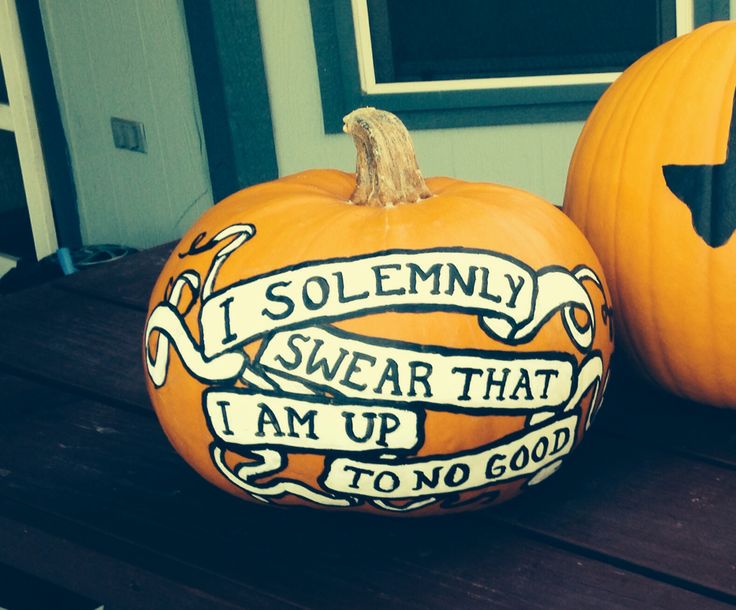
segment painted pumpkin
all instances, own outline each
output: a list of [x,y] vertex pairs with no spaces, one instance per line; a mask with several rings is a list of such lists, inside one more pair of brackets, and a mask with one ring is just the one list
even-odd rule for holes
[[736,407],[736,239],[732,238],[736,222],[736,129],[734,99],[736,84],[736,22],[716,22],[662,45],[629,67],[602,97],[586,123],[572,158],[563,208],[585,233],[602,261],[616,307],[616,325],[622,345],[642,371],[676,394],[715,405]]
[[187,233],[166,264],[152,295],[144,347],[148,386],[157,415],[172,445],[201,475],[224,490],[258,502],[393,514],[425,515],[476,508],[506,500],[554,472],[581,439],[601,401],[612,349],[609,302],[599,263],[582,234],[560,210],[530,194],[507,187],[442,178],[422,179],[406,129],[395,116],[375,109],[361,109],[345,117],[345,129],[353,135],[358,149],[358,176],[334,170],[309,171],[243,190],[215,205]]

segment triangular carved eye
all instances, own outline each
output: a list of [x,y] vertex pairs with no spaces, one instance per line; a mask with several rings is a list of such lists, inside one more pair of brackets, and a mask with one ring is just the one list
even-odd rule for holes
[[716,248],[726,244],[736,228],[736,123],[735,119],[736,105],[735,102],[730,123],[726,162],[716,165],[665,165],[662,169],[668,187],[691,211],[694,230],[710,247]]

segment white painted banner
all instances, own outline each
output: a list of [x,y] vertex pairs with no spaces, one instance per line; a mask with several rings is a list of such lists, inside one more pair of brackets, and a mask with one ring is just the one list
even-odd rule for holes
[[487,447],[480,448],[461,454],[439,457],[406,459],[394,464],[376,461],[345,458],[337,458],[329,463],[323,480],[325,487],[333,491],[385,499],[399,499],[446,494],[474,489],[533,474],[568,454],[574,445],[576,428],[580,414],[574,413],[561,418],[556,418]]
[[[551,268],[536,272],[519,261],[497,253],[459,248],[440,248],[430,250],[392,251],[348,258],[306,262],[242,281],[212,294],[202,304],[200,322],[204,355],[209,358],[278,330],[312,325],[384,311],[456,311],[478,315],[481,327],[490,335],[511,343],[529,341],[553,312],[560,309],[573,341],[583,349],[589,348],[592,339],[594,314],[588,293],[574,275],[562,268]],[[580,308],[587,312],[589,323],[581,329],[569,324],[573,308]]]
[[255,447],[262,446],[324,451],[380,451],[384,452],[415,449],[421,443],[423,419],[414,411],[389,407],[342,404],[332,404],[328,401],[304,397],[275,395],[256,391],[208,390],[204,396],[205,413],[211,430],[215,436],[225,443]]
[[564,406],[573,394],[577,365],[572,355],[550,352],[541,354],[455,349],[377,339],[349,333],[332,328],[306,328],[277,333],[265,340],[255,362],[271,375],[282,376],[321,388],[345,397],[384,402],[417,402],[462,410],[496,409],[513,410],[553,409]]

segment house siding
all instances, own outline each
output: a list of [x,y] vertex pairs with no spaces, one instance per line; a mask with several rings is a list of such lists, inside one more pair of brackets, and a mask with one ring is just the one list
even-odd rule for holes
[[[83,243],[120,243],[143,248],[178,238],[212,202],[211,190],[194,80],[182,8],[180,0],[102,0],[91,2],[84,0],[41,0],[41,7],[45,33],[76,185]],[[113,116],[142,122],[145,126],[148,149],[146,154],[117,149],[113,145],[110,120]]]

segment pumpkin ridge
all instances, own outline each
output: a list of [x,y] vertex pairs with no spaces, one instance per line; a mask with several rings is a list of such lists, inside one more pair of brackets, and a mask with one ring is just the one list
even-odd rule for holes
[[[728,351],[723,349],[721,342],[725,340],[728,346],[726,335],[717,329],[718,311],[714,311],[718,306],[714,297],[707,300],[708,308],[706,317],[709,322],[709,337],[712,337],[715,344],[716,357],[712,359],[712,375],[717,380],[715,384],[715,396],[713,401],[722,404],[728,402],[727,387],[719,381],[727,377],[733,372],[726,370],[723,375],[724,362],[728,360],[722,355]],[[727,116],[731,116],[731,122],[736,121],[736,61],[732,61],[728,80],[729,90],[734,93],[724,98],[721,112]],[[713,277],[715,251],[709,251],[706,260],[707,268],[706,277]],[[729,155],[736,155],[736,151],[728,146],[731,138],[729,134],[726,150],[726,161]],[[728,242],[734,242],[733,233],[729,239],[723,247],[727,247]],[[719,145],[717,136],[714,140],[714,149]],[[729,127],[729,133],[736,128],[732,123]],[[720,151],[716,150],[713,158],[717,158]],[[736,56],[736,48],[731,53]],[[720,31],[724,31],[723,27]]]
[[[663,368],[662,372],[666,377],[674,392],[682,396],[686,395],[682,376],[678,374],[680,367],[673,363],[671,354],[665,343],[665,335],[662,321],[654,312],[663,311],[662,307],[667,305],[665,292],[652,289],[654,284],[650,284],[650,299],[653,305],[648,309],[654,330],[653,335],[658,347],[658,361]],[[698,56],[709,43],[713,44],[715,35],[721,28],[712,28],[700,32],[700,38],[692,49],[688,48],[688,55],[684,64],[679,71],[681,80],[685,80],[685,77],[699,58]],[[657,181],[651,177],[649,185],[648,208],[648,226],[656,226],[653,221],[654,207],[651,203],[654,197]],[[667,115],[680,92],[677,87],[671,87],[668,107],[661,111]],[[647,258],[649,278],[654,277],[654,262],[659,250],[654,248],[654,255]],[[661,148],[662,131],[660,133],[657,149]],[[704,337],[696,336],[695,340],[708,340]],[[696,384],[700,385],[703,379],[697,379]],[[672,61],[672,55],[667,57],[667,62]],[[692,377],[688,379],[688,383],[692,383]],[[705,278],[705,273],[700,277]],[[692,333],[698,335],[701,333]]]
[[[656,54],[650,54],[645,57],[649,61],[641,61],[632,68],[636,70],[629,81],[626,89],[616,89],[615,108],[611,113],[614,117],[619,111],[623,99],[636,93],[638,101],[635,108],[629,113],[626,124],[629,128],[625,130],[626,135],[623,146],[619,150],[617,160],[623,160],[626,155],[627,143],[630,134],[630,126],[636,122],[638,112],[646,99],[648,90],[654,78],[645,68],[650,68],[657,59],[658,65],[655,71],[656,76],[664,67],[668,58],[672,56],[683,43],[683,38],[671,41],[669,52],[663,57]],[[607,267],[611,276],[612,285],[618,286],[618,279],[621,275],[620,259],[617,255],[618,248],[621,243],[630,239],[630,235],[622,235],[621,208],[608,206],[614,212],[611,232],[613,247],[604,244],[603,249],[607,252],[609,261]],[[614,194],[609,196],[609,200],[616,200],[623,179],[624,163],[619,162],[617,179],[613,181],[615,185]],[[619,121],[609,121],[602,135],[598,135],[596,144],[599,148],[606,139],[605,133],[614,127],[620,128]],[[614,302],[617,307],[624,308],[630,307],[619,291],[615,290]],[[622,333],[625,337],[632,337],[626,323],[626,316],[621,316],[619,326],[623,326]],[[604,160],[601,155],[595,154],[597,164]],[[638,348],[634,345],[634,349],[629,351],[636,352]],[[637,352],[636,358],[641,359]]]
[[[637,114],[646,98],[648,90],[655,76],[651,75],[643,83],[639,81],[646,72],[642,72],[645,66],[649,68],[656,58],[661,62],[655,71],[655,75],[662,70],[666,62],[682,44],[682,39],[672,41],[670,52],[666,56],[661,58],[653,54],[647,55],[648,61],[639,64],[638,71],[634,73],[626,90],[622,91],[616,91],[615,105],[611,112],[614,117],[622,107],[621,103],[623,99],[628,99],[623,93],[631,95],[635,92],[639,94],[636,106],[630,113],[627,123],[626,136],[617,158],[618,174],[615,184],[615,197],[618,197],[624,168],[624,161],[627,157],[626,153],[630,143],[631,126],[636,122]],[[621,239],[621,233],[625,227],[625,223],[621,222],[620,217],[622,211],[621,207],[610,206],[613,212],[614,218],[609,236],[610,243],[603,246],[609,257],[608,272],[611,277],[612,286],[617,287],[619,278],[622,273],[620,259],[617,255],[617,249]],[[630,339],[632,335],[628,327],[626,316],[619,316],[619,327],[623,327],[622,334],[629,339],[628,345],[632,345]],[[627,308],[629,304],[625,303],[620,291],[614,289],[614,303],[616,307]],[[602,135],[598,136],[597,147],[601,146],[605,139],[604,134],[614,126],[620,128],[618,121],[609,121]],[[598,163],[604,157],[596,153],[595,158]],[[639,352],[635,345],[631,351]],[[636,358],[640,360],[638,352]]]
[[[571,204],[573,215],[577,217],[577,223],[584,228],[588,228],[588,212],[593,178],[596,174],[596,165],[601,158],[597,153],[604,139],[604,135],[611,129],[610,117],[615,117],[620,105],[621,96],[619,95],[614,99],[615,103],[610,108],[600,105],[594,107],[584,126],[572,157],[568,174],[573,175],[576,163],[581,162],[577,150],[583,140],[591,136],[588,132],[598,119],[598,115],[607,112],[608,119],[600,133],[596,134],[595,147],[592,153],[588,153],[593,159],[592,166],[585,182],[584,194],[578,196]],[[641,70],[644,65],[655,60],[651,55],[646,55],[631,66],[638,70],[625,81],[619,80],[605,91],[601,99],[604,99],[613,86],[621,87],[623,91],[629,91],[636,82],[636,76]],[[581,206],[576,204],[579,199],[586,203]]]
[[[683,385],[686,372],[690,375],[687,383],[696,385],[704,389],[708,384],[702,373],[702,369],[696,369],[698,375],[693,375],[692,366],[678,366],[673,375],[672,367],[668,367],[673,390],[681,396],[687,396],[687,391]],[[720,27],[710,28],[703,37],[699,46],[692,51],[686,67],[681,70],[681,79],[685,80],[688,70],[692,70],[692,66],[698,58],[698,54],[703,52],[705,46],[710,45],[720,50],[720,39],[718,35],[724,32],[728,35],[729,24],[726,23]],[[702,342],[703,348],[698,351],[708,350],[707,366],[712,368],[708,375],[716,371],[720,363],[720,358],[709,352],[707,344],[707,337],[714,335],[698,331],[693,327],[687,340],[691,342]],[[710,315],[712,299],[706,299],[707,309],[700,318],[701,325],[707,317],[706,323],[711,329],[715,323],[715,316]],[[702,292],[706,294],[712,293],[708,273],[702,272],[697,276],[700,280]],[[713,250],[700,250],[703,259],[702,266],[709,269],[712,264]],[[663,290],[655,296],[655,308],[666,304],[666,297]],[[720,138],[717,133],[713,140],[713,145],[718,146]],[[664,346],[663,335],[659,329],[657,335],[661,337],[660,345]],[[722,149],[715,155],[716,159],[722,154]],[[673,102],[677,97],[674,93],[672,97]],[[720,394],[720,390],[716,390],[716,394]],[[733,75],[733,68],[729,73]],[[668,349],[666,355],[670,354]]]
[[[614,276],[610,279],[614,286],[618,284],[616,278],[620,272],[618,267],[616,254],[618,238],[618,228],[621,224],[618,218],[618,209],[612,208],[610,212],[606,210],[609,215],[612,211],[614,216],[613,225],[613,230],[606,234],[610,243],[605,243],[602,247],[611,253],[610,273]],[[633,74],[626,89],[621,92],[617,92],[616,102],[610,112],[611,116],[616,117],[621,107],[621,100],[624,99],[623,92],[631,93],[639,84],[640,71]],[[626,157],[625,152],[629,143],[625,139],[617,160],[618,179],[616,182],[616,193],[620,188],[620,181],[623,168],[622,160]],[[610,130],[618,127],[618,122],[609,120],[597,141],[598,148],[605,139]],[[636,110],[632,110],[628,120],[629,125],[634,123],[636,116]],[[596,164],[601,162],[602,157],[596,153],[594,157]],[[641,63],[648,65],[654,60],[654,56],[648,56],[649,61]],[[643,101],[645,94],[645,90],[641,93]],[[585,211],[587,215],[589,208],[586,207]]]
[[[568,175],[572,176],[575,172],[576,164],[581,163],[588,157],[592,157],[591,167],[583,183],[584,191],[572,200],[567,188],[580,190],[580,185],[572,185],[572,181],[568,179],[563,208],[574,219],[584,232],[589,230],[588,210],[594,207],[591,203],[591,193],[594,189],[593,182],[598,170],[598,165],[602,159],[598,151],[605,139],[605,135],[612,129],[615,122],[610,119],[617,116],[620,109],[621,95],[617,88],[614,102],[610,108],[597,104],[587,121],[580,136],[570,164]],[[656,59],[651,55],[646,55],[633,66],[637,71],[629,76],[624,82],[618,81],[615,86],[622,87],[622,91],[629,91],[637,84],[637,76],[643,67]],[[587,129],[597,120],[605,119],[604,126],[600,133],[594,133],[595,138],[593,153],[582,154],[578,155],[578,148],[582,149],[581,143],[587,138],[593,137]],[[618,285],[615,278],[617,271],[616,266],[609,263],[607,272],[611,278],[612,295],[615,303],[619,302],[621,296],[616,289]],[[596,248],[610,249],[610,245],[601,243],[597,240],[593,243]],[[601,119],[596,115],[605,113]],[[608,93],[615,93],[609,89],[604,95]],[[614,219],[614,228],[618,223]],[[590,225],[595,225],[594,221],[590,221]]]

